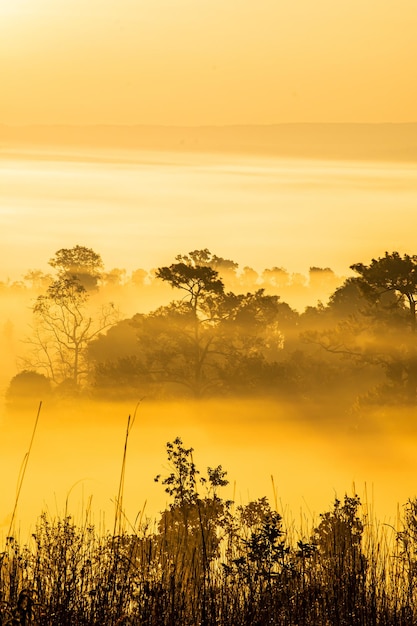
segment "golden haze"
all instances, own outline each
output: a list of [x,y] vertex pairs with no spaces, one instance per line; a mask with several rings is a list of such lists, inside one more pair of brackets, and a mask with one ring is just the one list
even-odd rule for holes
[[[235,500],[237,505],[266,496],[288,520],[300,520],[308,528],[318,520],[318,514],[328,509],[334,497],[356,490],[365,505],[382,520],[395,523],[396,507],[414,495],[414,477],[417,466],[412,441],[416,430],[409,427],[400,432],[410,417],[404,410],[400,416],[393,410],[371,416],[375,423],[369,432],[349,432],[332,422],[332,415],[324,413],[315,422],[306,418],[302,402],[283,403],[266,399],[247,400],[235,399],[199,402],[143,402],[139,407],[128,445],[124,506],[128,522],[133,525],[142,512],[153,519],[167,506],[169,499],[160,484],[154,485],[153,478],[158,474],[167,474],[165,443],[181,435],[185,444],[195,448],[195,462],[200,469],[221,464],[228,473],[230,483],[224,495]],[[93,403],[82,406],[51,408],[47,403],[43,406],[17,513],[22,542],[33,532],[38,516],[45,510],[53,518],[70,512],[79,524],[84,520],[90,499],[92,519],[98,528],[110,528],[113,522],[127,418],[136,409],[132,403]],[[0,472],[9,478],[4,485],[0,510],[0,542],[7,533],[16,492],[16,484],[23,459],[27,451],[36,411],[34,407],[18,414],[4,415],[1,421]]]
[[417,6],[414,0],[333,2],[329,0],[288,2],[272,0],[253,2],[210,0],[154,0],[150,2],[134,0],[76,0],[58,3],[54,0],[1,0],[0,5],[0,53],[2,81],[0,124],[148,124],[181,125],[265,124],[287,122],[397,122],[416,121],[417,86]]
[[[336,3],[329,0],[291,2],[222,0],[99,0],[60,2],[53,0],[0,0],[1,124],[129,125],[260,125],[290,122],[416,122],[417,86],[417,4],[412,0]],[[2,218],[2,280],[18,278],[28,269],[43,266],[57,249],[82,243],[102,253],[108,270],[115,264],[132,269],[171,262],[175,254],[208,246],[216,253],[259,267],[284,264],[289,271],[306,270],[309,263],[345,271],[349,264],[383,253],[386,248],[414,253],[416,190],[415,169],[391,155],[395,165],[357,162],[267,160],[258,154],[258,158],[167,154],[157,156],[107,153],[71,154],[58,144],[48,153],[5,155]],[[408,437],[394,424],[398,416],[387,409],[366,433],[329,428],[338,398],[324,418],[307,424],[299,398],[289,405],[264,399],[248,403],[236,398],[219,404],[149,404],[139,414],[129,459],[126,506],[133,517],[149,497],[152,514],[164,506],[163,496],[153,496],[152,478],[162,468],[165,441],[179,434],[200,453],[204,463],[223,463],[236,485],[236,502],[267,494],[272,499],[269,477],[273,473],[283,505],[296,510],[304,503],[318,513],[355,480],[362,495],[364,481],[374,484],[381,515],[393,515],[396,503],[412,496],[415,467],[412,426]],[[18,515],[29,526],[44,507],[61,515],[67,501],[80,509],[93,492],[97,517],[103,509],[111,516],[123,442],[124,417],[133,407],[88,405],[81,415],[44,410]],[[0,371],[2,391],[13,374],[31,307],[16,287],[16,302],[2,308],[2,342],[11,344]],[[2,476],[17,476],[26,449],[33,416],[31,412],[10,418],[4,411],[1,418]],[[7,481],[0,517],[1,533],[7,532],[16,484]],[[142,301],[129,303],[137,311],[145,310]],[[20,332],[14,336],[8,318],[12,319]],[[401,417],[409,425],[409,414]]]
[[[282,266],[290,272],[308,273],[309,266],[330,267],[341,277],[349,273],[349,265],[383,253],[387,249],[414,253],[417,188],[414,162],[396,163],[312,159],[278,158],[258,154],[198,153],[85,149],[56,146],[48,151],[18,149],[1,161],[2,211],[0,215],[1,281],[20,280],[29,269],[51,270],[47,262],[58,249],[80,244],[91,247],[102,255],[107,270],[117,267],[131,271],[141,267],[147,270],[172,262],[176,254],[206,248],[238,263],[241,270],[247,265],[260,272],[269,267]],[[315,140],[304,142],[302,126],[292,137],[301,150],[307,152]],[[407,145],[406,133],[398,144]]]

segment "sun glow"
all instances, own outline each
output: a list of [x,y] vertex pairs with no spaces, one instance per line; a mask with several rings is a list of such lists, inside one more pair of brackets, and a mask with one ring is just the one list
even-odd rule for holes
[[[14,16],[20,15],[29,11],[34,11],[33,6],[33,0],[0,0],[0,16]],[[39,6],[39,2],[35,4]]]
[[411,0],[399,0],[395,3],[361,2],[357,0],[342,5],[323,0],[313,4],[308,0],[292,3],[273,2],[243,3],[236,0],[194,3],[190,0],[155,0],[148,2],[133,0],[97,0],[62,2],[54,0],[0,0],[0,57],[7,61],[2,68],[2,107],[0,124],[146,124],[188,126],[240,124],[271,124],[285,122],[411,122],[415,120],[417,84],[410,73],[416,53],[417,4]]

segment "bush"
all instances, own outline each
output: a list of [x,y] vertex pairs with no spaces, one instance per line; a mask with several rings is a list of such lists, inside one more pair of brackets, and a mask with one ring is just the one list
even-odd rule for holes
[[33,406],[51,396],[52,390],[50,380],[45,376],[34,371],[28,370],[24,370],[12,378],[10,382],[5,396],[7,405],[11,407],[19,407],[29,405]]

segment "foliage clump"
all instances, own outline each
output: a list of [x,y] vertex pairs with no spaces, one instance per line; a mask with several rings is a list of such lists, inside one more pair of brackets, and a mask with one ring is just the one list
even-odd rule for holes
[[[266,396],[303,404],[303,411],[313,413],[319,403],[323,408],[322,414],[337,401],[340,415],[348,416],[356,429],[360,408],[390,404],[415,406],[417,399],[417,351],[415,346],[417,287],[417,256],[390,252],[367,263],[359,262],[349,266],[356,274],[346,279],[336,276],[330,268],[310,266],[308,278],[294,274],[277,265],[258,274],[248,266],[240,270],[234,261],[215,255],[205,248],[176,256],[172,264],[159,267],[150,273],[136,269],[129,279],[125,271],[117,268],[104,273],[101,256],[89,247],[78,245],[58,250],[49,262],[56,272],[54,278],[35,269],[24,276],[34,295],[32,331],[26,342],[28,349],[20,360],[21,369],[34,371],[48,377],[58,397],[91,397],[115,400],[146,397],[158,399],[251,396]],[[146,307],[119,321],[118,306],[121,302],[128,303],[141,302]],[[13,326],[10,321],[3,326],[3,344],[9,352],[13,343]],[[304,301],[297,311],[288,304],[300,298]],[[307,299],[317,303],[300,311]],[[19,293],[23,295],[25,286],[22,282]]]
[[[10,536],[0,557],[0,623],[4,626],[95,626],[123,624],[157,626],[185,625],[224,626],[282,626],[412,626],[417,621],[417,567],[417,501],[407,502],[402,530],[396,534],[390,548],[386,536],[379,538],[361,512],[360,499],[356,495],[335,501],[331,510],[320,515],[320,520],[309,536],[301,535],[272,508],[266,497],[236,507],[219,494],[227,485],[226,473],[219,464],[202,475],[195,465],[193,451],[177,438],[167,444],[168,474],[161,481],[171,501],[155,527],[148,521],[136,529],[101,536],[88,521],[78,527],[68,513],[64,518],[51,519],[45,513],[39,520],[30,545],[22,546]],[[368,540],[364,546],[364,534],[367,527]]]
[[52,393],[52,388],[51,381],[46,376],[35,371],[28,370],[24,370],[17,374],[12,378],[6,391],[5,398],[8,406],[14,408],[21,408],[27,406],[31,406],[41,398],[46,399],[50,397]]

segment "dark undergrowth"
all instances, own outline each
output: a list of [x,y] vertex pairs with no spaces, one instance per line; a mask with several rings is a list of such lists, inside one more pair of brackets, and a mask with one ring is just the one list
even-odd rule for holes
[[102,626],[106,625],[171,626],[410,626],[417,623],[417,501],[408,501],[399,530],[367,518],[357,495],[336,501],[305,536],[271,507],[266,497],[238,507],[220,497],[219,492],[227,482],[222,467],[208,468],[206,478],[202,477],[193,462],[192,452],[178,439],[166,446],[172,472],[161,481],[173,501],[158,521],[141,523],[139,528],[128,530],[120,507],[116,515],[114,532],[98,533],[88,520],[76,525],[71,516],[53,519],[44,514],[39,518],[35,532],[26,546],[9,536],[0,557],[0,626]]

